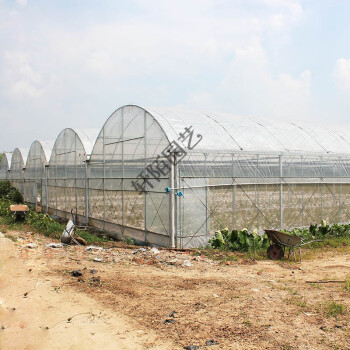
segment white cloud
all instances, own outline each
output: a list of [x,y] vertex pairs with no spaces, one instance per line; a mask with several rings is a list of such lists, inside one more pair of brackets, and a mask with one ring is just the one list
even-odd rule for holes
[[[261,42],[268,40],[276,47],[287,38],[292,27],[303,19],[303,9],[299,0],[244,0],[240,1],[208,0],[179,1],[135,0],[133,4],[138,10],[127,11],[107,19],[103,16],[85,21],[83,15],[76,19],[73,24],[67,20],[44,13],[30,12],[31,5],[24,11],[15,10],[0,6],[0,31],[0,52],[3,58],[0,64],[0,95],[7,103],[6,115],[19,115],[24,110],[29,112],[39,126],[44,115],[54,119],[56,127],[77,126],[71,123],[86,123],[80,126],[100,126],[111,111],[121,103],[133,102],[142,104],[173,105],[181,103],[190,108],[201,108],[259,114],[296,114],[307,105],[310,94],[311,74],[308,70],[296,77],[286,71],[274,77],[269,69],[269,57]],[[26,5],[27,1],[19,0],[22,5]],[[102,116],[97,122],[96,115]]]
[[274,78],[268,69],[267,59],[259,42],[256,42],[253,46],[237,50],[235,57],[231,62],[228,71],[220,82],[206,91],[194,94],[190,97],[187,103],[190,106],[194,106],[211,110],[217,110],[217,106],[221,106],[224,111],[268,117],[280,118],[292,120],[298,120],[312,117],[312,113],[310,109],[311,91],[311,72],[306,70],[296,77],[286,73],[280,74]]
[[333,77],[338,88],[341,92],[349,93],[350,91],[350,59],[341,58],[336,61],[335,68],[333,73]]
[[16,3],[21,6],[25,6],[23,7],[27,6],[27,2],[28,4],[27,0],[16,0]]

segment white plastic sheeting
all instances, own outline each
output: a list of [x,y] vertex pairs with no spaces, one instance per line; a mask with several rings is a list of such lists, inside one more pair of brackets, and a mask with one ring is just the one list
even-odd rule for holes
[[25,183],[24,194],[24,198],[27,203],[35,204],[39,195],[40,197],[42,206],[48,207],[47,206],[46,179],[45,168],[48,164],[51,154],[54,143],[54,141],[43,141],[35,140],[32,144],[29,150],[24,175]]
[[[74,130],[65,128],[57,137],[50,156],[51,147],[40,141],[33,142],[26,166],[25,152],[17,149],[13,153],[10,171],[7,170],[9,157],[3,157],[0,174],[3,178],[8,174],[11,181],[23,191],[23,182],[36,184],[29,191],[28,201],[32,201],[41,188],[42,199],[47,198],[48,212],[63,217],[70,217],[71,210],[78,214],[80,220],[118,235],[152,243],[170,246],[174,240],[177,247],[192,247],[205,246],[215,230],[226,227],[238,229],[289,228],[317,223],[324,219],[331,223],[350,221],[350,130],[311,125],[238,116],[222,113],[203,113],[173,108],[145,108],[134,105],[127,105],[116,110],[107,120],[101,130],[93,129]],[[48,160],[48,167],[42,166]]]
[[85,205],[86,206],[85,190],[86,184],[86,161],[92,149],[99,131],[98,129],[79,129],[75,130],[68,128],[62,131],[57,138],[53,147],[49,163],[48,174],[48,189],[49,207],[59,216],[63,216],[70,217],[70,210],[79,215],[86,215]]
[[0,164],[0,180],[4,180],[8,179],[9,175],[9,171],[11,167],[11,165],[12,153],[3,153],[2,156]]

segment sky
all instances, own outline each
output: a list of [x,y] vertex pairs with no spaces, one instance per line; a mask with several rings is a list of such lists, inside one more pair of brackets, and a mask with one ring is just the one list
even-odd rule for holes
[[0,0],[0,151],[11,151],[16,147],[29,148],[34,140],[54,140],[63,128],[101,128],[106,119],[120,106],[131,103],[144,106],[179,107],[193,110],[226,112],[237,115],[255,116],[275,120],[306,121],[310,123],[329,125],[350,125],[350,0],[106,0]]

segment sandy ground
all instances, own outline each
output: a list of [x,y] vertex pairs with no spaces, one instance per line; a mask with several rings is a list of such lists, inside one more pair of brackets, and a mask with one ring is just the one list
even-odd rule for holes
[[[341,253],[330,252],[301,264],[289,262],[257,261],[240,259],[227,264],[214,261],[202,256],[193,256],[187,252],[162,251],[135,248],[127,249],[112,243],[104,244],[104,248],[91,248],[72,246],[61,248],[53,248],[45,246],[53,241],[40,235],[23,232],[6,232],[6,236],[13,239],[0,238],[0,349],[182,349],[190,345],[208,349],[350,349],[350,291],[345,290],[345,283],[328,283],[310,284],[305,281],[344,280],[350,276],[350,250],[345,250]],[[343,307],[343,314],[327,315],[328,306],[333,302]],[[81,270],[82,276],[77,277],[72,276],[72,270]],[[35,243],[35,247],[29,248],[29,243]]]

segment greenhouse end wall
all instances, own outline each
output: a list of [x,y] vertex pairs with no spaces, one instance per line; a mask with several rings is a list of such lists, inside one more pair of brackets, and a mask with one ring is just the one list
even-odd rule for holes
[[71,129],[64,129],[56,140],[48,165],[43,167],[33,159],[42,157],[42,153],[30,152],[25,168],[20,158],[21,152],[13,152],[11,169],[8,173],[12,182],[22,191],[27,191],[26,197],[28,201],[34,200],[34,192],[31,188],[33,182],[40,185],[47,201],[47,210],[52,214],[69,219],[71,208],[78,217],[80,222],[108,232],[120,238],[130,237],[142,242],[184,248],[205,246],[216,230],[225,228],[234,229],[274,229],[308,226],[325,219],[330,223],[350,222],[350,140],[345,132],[331,132],[297,127],[293,124],[272,125],[255,122],[245,118],[166,109],[148,109],[131,105],[121,107],[110,116],[100,131],[78,131]]

